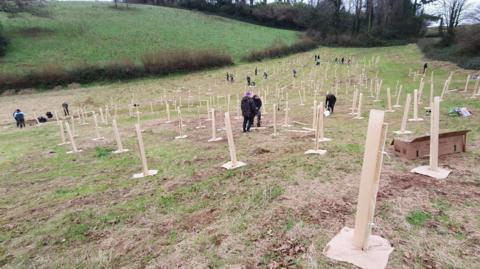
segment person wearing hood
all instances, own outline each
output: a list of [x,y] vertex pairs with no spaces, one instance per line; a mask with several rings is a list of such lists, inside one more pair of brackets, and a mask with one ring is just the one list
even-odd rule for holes
[[253,122],[255,115],[255,106],[254,102],[252,98],[252,94],[251,92],[247,92],[241,101],[241,109],[244,120],[243,123],[243,132],[250,132],[250,129],[253,124]]
[[255,112],[257,119],[257,127],[261,127],[261,112],[262,102],[259,96],[258,95],[254,95],[253,97],[253,101],[255,106]]
[[13,113],[13,116],[16,121],[16,125],[18,128],[22,128],[25,127],[25,119],[24,121],[25,116],[23,112],[19,109],[15,109],[17,110]]

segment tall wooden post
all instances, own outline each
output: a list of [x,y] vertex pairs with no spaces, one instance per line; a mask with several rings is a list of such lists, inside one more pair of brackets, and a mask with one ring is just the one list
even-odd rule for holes
[[217,137],[216,134],[216,114],[215,109],[212,108],[211,110],[212,122],[211,120],[212,134],[212,138],[207,141],[209,142],[213,142],[222,140],[222,137]]
[[66,142],[64,127],[63,126],[63,121],[59,121],[59,122],[58,126],[59,124],[61,139],[61,143],[57,145],[59,145],[59,146],[68,144],[67,140]]
[[229,148],[230,157],[231,161],[226,163],[222,165],[222,167],[228,170],[229,170],[241,167],[246,165],[246,164],[237,160],[235,144],[234,145],[233,133],[231,125],[230,117],[229,112],[225,112],[224,121],[225,119],[225,126]]
[[288,101],[289,100],[285,101],[285,114],[283,127],[290,127],[291,125],[289,123],[289,105]]
[[277,135],[277,104],[273,104],[273,131],[274,129],[273,134],[273,136],[276,137]]
[[105,124],[108,124],[110,116],[109,107],[110,106],[106,105],[105,110]]
[[470,79],[470,75],[468,73],[467,76],[465,87],[463,91],[461,92],[467,92]]
[[363,119],[362,115],[362,111],[361,111],[363,95],[362,93],[359,94],[358,107],[356,113],[356,117],[355,115],[354,119]]
[[393,110],[392,105],[391,99],[391,95],[390,88],[387,88],[387,110],[384,112],[393,112],[396,110]]
[[96,137],[92,140],[103,140],[104,138],[105,137],[101,137],[100,134],[98,124],[97,117],[95,112],[93,112],[94,128]]
[[67,154],[69,154],[81,152],[82,151],[78,149],[74,139],[74,137],[69,125],[67,121],[66,124],[65,122],[67,132],[70,142],[70,143],[72,146],[72,151],[68,151]]
[[354,229],[345,227],[328,243],[323,252],[328,257],[336,260],[348,262],[365,269],[382,269],[386,267],[389,256],[393,249],[387,240],[375,235],[371,235],[372,225],[383,159],[383,154],[386,137],[387,126],[383,123],[384,119],[384,111],[376,110],[371,110],[370,113],[361,175]]
[[407,94],[405,103],[403,116],[400,130],[399,131],[395,131],[394,133],[402,135],[403,134],[409,134],[412,132],[407,130],[406,130],[409,111],[410,106],[411,102],[411,94]]
[[399,103],[403,87],[403,85],[400,85],[398,90],[396,98],[396,102],[394,106],[393,107],[397,108],[402,106]]
[[123,148],[123,145],[120,136],[117,124],[117,120],[113,118],[112,122],[112,126],[116,142],[117,146],[117,150],[112,152],[115,154],[118,154],[130,151],[127,149]]
[[410,172],[412,172],[432,177],[438,179],[446,179],[451,171],[438,166],[438,158],[439,136],[439,132],[440,110],[440,104],[441,98],[437,96],[434,99],[432,106],[431,122],[430,135],[430,147],[429,166],[422,166],[415,168]]
[[167,119],[166,123],[170,123],[171,122],[170,107],[168,102],[166,102],[166,107]]
[[100,106],[99,110],[100,118],[101,118],[101,122],[104,124],[106,124],[105,118],[103,112],[103,110]]
[[330,138],[326,138],[324,135],[324,104],[323,102],[319,102],[319,106],[317,114],[318,119],[316,125],[316,129],[318,129],[319,136],[318,138],[318,142],[325,142],[333,140]]
[[316,118],[315,119],[316,123],[314,143],[314,149],[310,150],[308,150],[303,154],[312,154],[323,155],[327,153],[327,151],[325,150],[320,150],[319,148],[319,144],[321,136],[321,132],[323,132],[322,127],[321,119],[323,119],[323,102],[320,102],[320,105],[319,105],[314,108],[318,111],[315,114]]
[[409,119],[409,121],[423,121],[423,118],[419,118],[418,115],[418,91],[416,88],[414,91],[413,99],[414,97],[413,108],[413,118]]
[[358,96],[358,89],[356,88],[353,95],[352,99],[352,103],[351,112],[348,114],[352,115],[355,115],[356,113],[356,104]]
[[73,137],[77,137],[78,136],[76,132],[75,123],[74,116],[71,116],[71,129],[72,135]]
[[180,107],[177,107],[177,112],[179,120],[179,136],[176,136],[175,139],[183,139],[188,137],[189,136],[184,133],[184,127],[183,120]]
[[383,160],[383,154],[387,127],[383,124],[384,120],[384,111],[372,110],[370,112],[364,157],[363,162],[361,175],[357,209],[356,213],[353,243],[357,249],[368,250],[368,242],[371,232],[377,194]]
[[135,124],[135,128],[136,132],[138,145],[139,149],[140,157],[142,165],[142,173],[135,174],[134,173],[133,178],[143,178],[143,177],[156,175],[158,172],[158,170],[150,170],[148,169],[146,156],[143,139],[141,130],[139,124]]
[[423,89],[424,87],[424,78],[422,77],[420,81],[418,95],[418,104],[422,104]]

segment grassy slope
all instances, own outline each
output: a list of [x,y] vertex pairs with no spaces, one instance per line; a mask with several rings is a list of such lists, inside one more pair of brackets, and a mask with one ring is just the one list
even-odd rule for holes
[[[1,119],[8,119],[13,108],[20,107],[29,115],[56,108],[66,99],[75,110],[81,104],[91,109],[113,101],[126,105],[130,100],[132,91],[142,107],[142,125],[147,131],[144,136],[150,169],[159,169],[158,176],[132,181],[131,175],[141,170],[136,151],[132,120],[124,107],[118,112],[125,147],[133,150],[121,156],[106,154],[93,146],[114,148],[110,127],[103,127],[101,131],[110,141],[93,143],[90,139],[94,135],[91,125],[77,126],[80,135],[76,142],[85,151],[78,155],[66,155],[67,147],[56,146],[60,138],[55,124],[24,130],[2,129],[0,136],[0,265],[5,263],[14,268],[122,268],[172,268],[227,268],[236,264],[264,268],[271,263],[292,260],[296,266],[306,268],[355,268],[349,265],[332,261],[321,254],[322,247],[343,227],[353,225],[367,120],[353,120],[349,112],[351,95],[345,96],[346,67],[338,66],[337,74],[342,82],[335,114],[325,120],[325,134],[335,140],[320,146],[329,151],[325,157],[304,157],[303,152],[312,147],[311,137],[281,131],[278,138],[271,138],[271,129],[246,135],[239,134],[240,121],[234,121],[235,137],[239,160],[248,162],[248,168],[227,172],[218,167],[229,159],[226,142],[208,143],[210,129],[195,130],[198,121],[195,113],[182,108],[189,138],[183,141],[174,140],[177,124],[162,124],[166,117],[163,106],[155,105],[156,114],[150,114],[148,103],[159,99],[165,89],[169,95],[182,96],[184,105],[189,91],[197,98],[197,88],[202,94],[210,87],[216,95],[243,93],[244,89],[243,77],[254,70],[254,63],[221,70],[202,72],[189,75],[73,90],[55,91],[25,96],[1,97],[0,102]],[[454,170],[449,178],[441,182],[412,174],[407,171],[429,160],[405,161],[395,156],[390,146],[386,146],[391,158],[385,158],[376,210],[374,233],[386,238],[395,246],[387,268],[478,268],[478,239],[480,235],[480,171],[478,165],[480,154],[479,101],[469,98],[474,84],[470,84],[469,94],[448,93],[442,104],[441,130],[471,129],[468,139],[468,152],[442,158],[440,164]],[[406,76],[409,69],[421,68],[423,61],[415,45],[397,47],[366,49],[342,49],[322,48],[318,52],[324,59],[353,54],[358,61],[377,55],[381,56],[379,76],[384,79],[381,99],[385,98],[386,86],[394,89],[397,79],[409,93],[419,84]],[[256,79],[259,88],[270,87],[268,114],[264,115],[264,123],[271,124],[272,116],[273,88],[291,83],[291,63],[299,59],[297,80],[309,81],[314,67],[313,52],[265,62],[270,74],[269,80]],[[463,88],[466,72],[446,63],[431,62],[429,66],[435,71],[435,88],[438,95],[449,71],[456,70],[451,86]],[[290,90],[291,116],[293,120],[311,123],[312,94],[307,86],[307,106],[301,107],[295,90]],[[468,119],[446,117],[449,106],[468,106],[476,116]],[[386,113],[389,142],[393,137],[392,131],[399,129],[402,112]],[[421,110],[426,122],[408,124],[408,129],[420,136],[429,132],[429,118]],[[364,90],[364,117],[370,108],[385,108],[385,102],[373,103]],[[223,77],[226,71],[235,73],[238,80],[233,84],[225,83]],[[430,84],[426,83],[424,98],[429,95]],[[223,119],[218,112],[217,124],[221,127]],[[370,68],[369,77],[375,76],[376,70]],[[320,80],[324,73],[321,69],[316,76]]]
[[[129,58],[139,62],[143,54],[169,49],[185,48],[190,49],[204,49],[213,48],[227,51],[237,60],[250,50],[269,46],[275,39],[282,39],[289,43],[294,41],[297,36],[296,32],[259,26],[215,16],[210,16],[195,12],[161,7],[145,6],[133,6],[128,10],[117,10],[110,8],[109,4],[95,3],[56,3],[49,6],[52,14],[51,18],[41,18],[25,16],[10,19],[0,15],[1,20],[8,35],[12,38],[12,43],[7,52],[7,56],[0,61],[0,71],[19,71],[46,64],[60,64],[70,65],[84,61],[91,63]],[[18,32],[32,27],[38,27],[49,31],[33,37],[26,37]]]

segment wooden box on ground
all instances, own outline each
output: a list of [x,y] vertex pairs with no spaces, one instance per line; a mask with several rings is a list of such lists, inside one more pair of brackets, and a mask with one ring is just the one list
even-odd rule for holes
[[[430,136],[420,136],[422,137],[410,138],[402,138],[404,137],[395,138],[392,142],[394,149],[395,153],[404,158],[409,159],[424,158],[429,156],[430,146]],[[453,153],[466,152],[466,134],[471,130],[461,130],[463,131],[458,131],[442,133],[439,134],[439,156]]]

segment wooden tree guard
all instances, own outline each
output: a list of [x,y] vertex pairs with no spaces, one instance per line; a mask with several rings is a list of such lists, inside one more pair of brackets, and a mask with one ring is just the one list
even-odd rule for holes
[[216,134],[216,114],[215,109],[212,108],[211,112],[212,118],[211,124],[212,130],[212,138],[208,140],[208,142],[212,142],[221,141],[222,139],[222,137],[217,137]]
[[391,96],[390,88],[387,88],[387,110],[384,112],[395,112],[392,107]]
[[177,107],[177,112],[179,120],[179,136],[176,136],[175,139],[184,139],[188,137],[189,136],[184,133],[184,127],[183,120],[181,112],[180,107]]
[[316,114],[316,119],[315,119],[317,123],[314,125],[316,125],[314,143],[314,149],[308,150],[303,154],[314,154],[323,155],[327,153],[327,151],[325,150],[320,150],[319,148],[320,132],[321,130],[320,129],[321,123],[319,122],[321,117],[322,119],[323,117],[323,111],[322,113],[323,107],[323,102],[320,102],[320,105],[315,108],[315,109],[319,111]]
[[130,151],[127,149],[123,148],[123,145],[120,136],[117,124],[117,120],[113,118],[112,122],[112,126],[115,138],[117,145],[117,150],[113,151],[114,154],[119,154]]
[[105,124],[106,124],[105,118],[103,112],[103,110],[100,106],[99,110],[100,118],[102,123]]
[[300,104],[298,105],[303,106],[305,105],[304,102],[303,97],[301,93],[301,91],[302,90],[298,89],[298,93],[300,101]]
[[76,132],[75,123],[74,116],[71,116],[71,128],[72,136],[74,137],[78,137],[77,133]]
[[247,164],[237,160],[235,144],[234,145],[233,133],[230,119],[229,112],[225,112],[224,121],[225,119],[225,126],[226,130],[229,149],[229,150],[231,161],[228,162],[222,165],[222,167],[228,170],[230,170],[238,168],[246,165]]
[[68,144],[69,142],[66,141],[64,128],[63,125],[63,121],[59,121],[59,124],[61,140],[62,142],[59,144],[58,145],[60,146]]
[[34,117],[37,125],[41,124],[40,123],[38,119],[38,117],[36,113],[37,112],[33,112]]
[[461,92],[467,92],[470,79],[470,75],[468,73],[467,75],[466,82],[464,90]]
[[418,115],[418,91],[416,88],[414,91],[414,96],[413,94],[414,99],[413,106],[413,118],[409,119],[409,121],[423,121],[423,118],[419,118]]
[[441,99],[437,95],[434,99],[432,110],[431,122],[430,139],[430,151],[429,166],[421,166],[413,169],[411,172],[420,174],[424,175],[438,179],[443,179],[447,178],[451,171],[451,170],[446,169],[438,167],[438,158],[439,136],[439,132],[440,110],[440,103]]
[[166,102],[166,107],[167,119],[166,123],[170,123],[171,122],[170,107],[168,102]]
[[289,123],[289,105],[288,101],[289,100],[285,101],[285,110],[284,108],[285,114],[283,127],[291,127],[291,125]]
[[409,111],[410,106],[411,102],[411,94],[407,94],[405,103],[403,116],[401,125],[401,129],[398,131],[394,131],[395,134],[403,135],[404,134],[409,134],[412,132],[407,130],[406,130]]
[[318,120],[316,124],[316,131],[318,128],[318,134],[319,132],[318,138],[316,138],[318,142],[325,142],[330,141],[333,139],[324,137],[324,103],[320,101],[319,106],[320,106],[318,111],[317,114]]
[[86,121],[86,117],[85,112],[83,108],[80,108],[79,113],[79,117],[81,120],[81,124],[79,125],[88,125],[88,123]]
[[136,132],[138,145],[139,149],[140,157],[142,165],[142,172],[133,175],[133,178],[143,178],[143,177],[156,175],[158,172],[158,170],[149,170],[147,165],[147,161],[145,151],[142,134],[139,124],[135,124],[135,128]]
[[57,110],[54,111],[55,115],[55,118],[58,124],[60,121],[58,115],[58,114]]
[[387,126],[383,124],[384,118],[384,111],[376,110],[371,110],[370,112],[367,136],[365,146],[365,150],[362,168],[357,208],[355,220],[355,229],[345,227],[328,243],[323,252],[328,257],[336,260],[348,262],[365,269],[381,269],[385,268],[388,262],[388,258],[393,249],[387,240],[379,236],[371,235],[371,231],[380,176],[383,160],[383,153],[386,136]]
[[202,124],[202,120],[200,114],[200,108],[201,107],[197,106],[197,112],[198,122],[198,126],[195,127],[195,129],[202,129],[207,127],[203,125]]
[[277,133],[277,104],[273,104],[273,135],[275,138],[278,134]]
[[423,89],[424,87],[424,78],[422,77],[420,81],[418,95],[418,104],[422,104]]
[[73,134],[67,121],[66,124],[65,122],[67,132],[70,142],[70,143],[72,146],[72,151],[65,152],[68,154],[77,153],[78,153],[82,151],[83,150],[79,150],[76,145]]
[[359,96],[358,101],[358,105],[356,113],[356,117],[355,115],[354,119],[363,119],[361,109],[362,105],[363,93],[360,93]]
[[429,102],[429,103],[427,107],[425,107],[426,110],[430,110],[431,108],[431,104],[433,103],[434,91],[434,83],[433,76],[434,72],[432,71],[431,75],[430,84]]
[[403,85],[400,85],[398,90],[396,98],[396,102],[394,106],[392,107],[397,108],[401,107],[401,105],[399,104],[402,91],[403,87]]
[[476,85],[475,83],[476,90],[475,89],[475,87],[473,91],[475,94],[475,91],[476,91],[475,97],[476,96],[480,96],[480,86],[479,84],[480,78],[477,78]]
[[153,114],[154,113],[153,104],[154,103],[150,102],[150,112]]
[[94,128],[96,137],[93,139],[94,141],[99,140],[103,140],[104,138],[105,137],[101,137],[99,130],[98,124],[97,117],[95,112],[93,112]]
[[109,107],[107,104],[105,107],[105,124],[108,125],[109,123],[109,119],[111,116],[109,111]]
[[381,81],[377,82],[376,95],[374,102],[379,102],[382,101],[378,98],[380,98],[381,87],[383,82],[383,80],[379,80]]
[[314,103],[312,109],[313,113],[312,120],[312,128],[306,127],[302,127],[302,129],[310,131],[314,131],[316,130],[317,116],[318,108],[317,104],[317,100],[314,100]]
[[351,111],[349,114],[351,115],[355,115],[356,114],[356,110],[357,106],[356,104],[358,96],[358,89],[355,89],[352,100],[352,104]]

